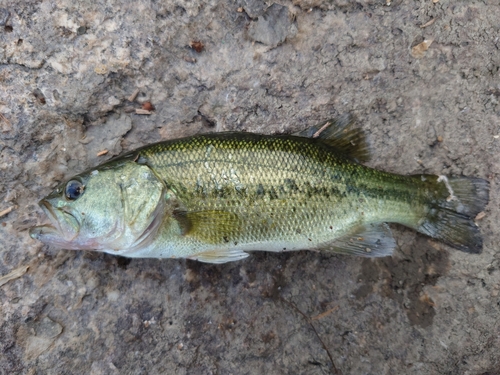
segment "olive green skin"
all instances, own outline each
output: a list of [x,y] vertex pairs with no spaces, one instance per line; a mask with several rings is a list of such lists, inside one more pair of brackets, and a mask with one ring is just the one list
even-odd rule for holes
[[136,252],[137,256],[190,257],[204,251],[224,249],[283,251],[324,247],[334,240],[368,223],[395,222],[414,227],[424,215],[429,198],[423,180],[381,172],[356,163],[320,140],[291,136],[266,136],[247,133],[218,133],[164,142],[139,149],[129,155],[136,163],[148,165],[165,184],[175,205],[185,212],[208,212],[211,220],[218,221],[218,213],[229,213],[221,221],[229,221],[227,230],[216,230],[218,224],[199,235],[178,229],[175,219],[167,221],[163,234],[149,248]]
[[[464,251],[478,253],[482,248],[482,237],[472,218],[485,207],[489,198],[489,184],[486,180],[465,177],[451,178],[424,175],[404,176],[383,172],[361,165],[343,152],[350,152],[343,142],[342,151],[331,145],[330,138],[309,138],[298,136],[270,136],[247,133],[214,133],[163,142],[146,146],[109,161],[70,180],[82,184],[82,194],[79,198],[65,196],[65,182],[39,203],[54,224],[31,228],[31,236],[44,242],[69,249],[91,249],[129,257],[189,258],[207,262],[220,263],[245,258],[248,250],[287,251],[305,249],[327,250],[367,256],[388,256],[396,245],[388,228],[380,224],[387,222],[400,223]],[[364,150],[353,147],[352,155]]]

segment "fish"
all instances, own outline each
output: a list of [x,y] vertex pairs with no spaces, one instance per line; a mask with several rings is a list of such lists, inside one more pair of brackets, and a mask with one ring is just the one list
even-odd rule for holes
[[483,239],[474,219],[489,202],[489,181],[477,177],[441,176],[428,174],[400,175],[377,170],[364,165],[370,158],[369,146],[363,131],[355,125],[354,116],[345,115],[311,127],[293,135],[270,135],[236,132],[207,133],[148,145],[122,155],[64,181],[38,203],[51,223],[30,228],[30,236],[46,244],[69,250],[93,250],[131,258],[184,258],[209,263],[222,263],[244,259],[253,251],[282,252],[300,250],[313,250],[369,257],[391,256],[397,244],[387,223],[401,224],[461,251],[479,254],[483,247]]

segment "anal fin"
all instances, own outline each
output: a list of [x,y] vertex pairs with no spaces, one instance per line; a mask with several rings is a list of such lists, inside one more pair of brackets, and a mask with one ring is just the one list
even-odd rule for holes
[[240,250],[233,249],[231,250],[214,250],[202,252],[188,257],[187,259],[195,260],[206,263],[220,264],[235,261],[241,260],[249,256],[249,254]]
[[324,250],[339,253],[365,257],[383,257],[392,255],[393,251],[396,246],[396,243],[388,226],[385,222],[380,224],[370,224],[359,227],[353,233],[335,240],[320,250]]

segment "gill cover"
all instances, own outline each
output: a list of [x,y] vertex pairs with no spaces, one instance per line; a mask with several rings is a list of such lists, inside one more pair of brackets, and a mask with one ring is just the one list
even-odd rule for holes
[[31,236],[46,243],[55,245],[69,249],[108,250],[120,251],[146,245],[155,234],[163,218],[165,203],[163,196],[164,186],[148,166],[138,164],[132,161],[105,165],[101,168],[74,177],[54,190],[50,195],[40,201],[40,206],[49,217],[52,225],[37,226],[31,230]]

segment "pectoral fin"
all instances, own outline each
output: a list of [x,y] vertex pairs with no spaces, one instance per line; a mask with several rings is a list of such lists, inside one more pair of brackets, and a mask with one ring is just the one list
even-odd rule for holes
[[223,244],[231,242],[238,238],[241,228],[241,221],[236,214],[225,211],[212,210],[210,211],[200,211],[192,212],[180,211],[174,212],[174,216],[182,230],[182,235],[190,236],[195,238],[202,242],[212,244]]
[[186,259],[196,260],[201,262],[217,264],[228,263],[226,262],[237,261],[243,259],[249,256],[249,254],[240,250],[213,250],[199,253],[191,256]]
[[354,232],[346,236],[336,240],[326,246],[323,250],[366,257],[380,257],[391,256],[396,244],[391,232],[387,224],[383,223],[381,224],[371,224],[360,227]]

